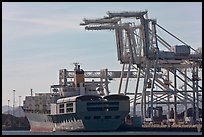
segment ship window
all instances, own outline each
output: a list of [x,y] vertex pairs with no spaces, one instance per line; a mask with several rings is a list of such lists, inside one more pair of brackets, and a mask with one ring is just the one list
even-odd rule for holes
[[108,105],[111,106],[109,105],[114,105],[118,106],[119,104],[119,102],[104,102],[104,104]]
[[92,117],[88,116],[85,116],[85,119],[90,119]]
[[115,119],[119,119],[120,117],[121,116],[117,115],[116,114]]
[[102,105],[102,102],[87,102],[87,106],[95,106]]
[[102,111],[103,110],[102,107],[87,107],[87,110],[90,111]]
[[111,119],[111,116],[105,116],[105,119]]
[[64,104],[60,104],[60,108],[64,108]]
[[94,116],[94,119],[100,119],[102,117],[100,116]]
[[64,113],[64,109],[60,109],[59,112],[60,113]]
[[73,112],[73,108],[68,108],[67,107],[66,112]]
[[73,107],[73,103],[68,103],[67,102],[66,107]]
[[108,111],[118,111],[119,107],[105,107],[105,110]]
[[66,103],[66,112],[73,112],[73,103]]

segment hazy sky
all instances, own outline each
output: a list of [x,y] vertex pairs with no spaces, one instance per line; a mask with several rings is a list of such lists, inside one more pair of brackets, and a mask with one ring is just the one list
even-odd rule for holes
[[[117,59],[117,52],[114,33],[113,31],[85,31],[84,27],[78,25],[82,22],[83,18],[98,18],[106,16],[106,11],[139,11],[148,10],[148,14],[150,18],[156,18],[158,24],[159,24],[177,36],[195,49],[202,46],[202,2],[142,2],[86,2],[34,2],[30,2],[26,3],[22,2],[4,2],[2,5],[2,84],[2,105],[6,105],[8,103],[7,99],[13,100],[13,89],[16,89],[16,105],[19,105],[18,96],[22,96],[22,101],[25,96],[30,94],[30,89],[32,88],[34,92],[49,92],[50,85],[54,84],[58,84],[58,70],[65,68],[69,70],[73,70],[73,62],[79,62],[84,70],[98,70],[106,68],[110,70],[121,70],[121,66]],[[13,105],[11,101],[9,105]]]

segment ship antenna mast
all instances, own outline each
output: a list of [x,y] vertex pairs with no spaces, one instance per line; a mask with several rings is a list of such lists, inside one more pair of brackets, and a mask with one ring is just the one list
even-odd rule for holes
[[78,67],[79,63],[77,62],[72,63],[74,64],[76,70]]

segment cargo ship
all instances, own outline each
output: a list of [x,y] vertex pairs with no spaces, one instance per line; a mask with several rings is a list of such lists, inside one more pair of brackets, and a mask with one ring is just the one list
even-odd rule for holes
[[26,96],[22,107],[29,122],[30,126],[30,131],[47,131],[51,132],[60,131],[116,131],[119,127],[124,121],[126,116],[130,113],[130,101],[128,96],[121,94],[104,94],[99,84],[98,84],[93,81],[85,81],[84,70],[80,68],[80,64],[75,64],[74,73],[74,80],[67,81],[65,69],[60,70],[59,80],[60,79],[59,85],[51,85],[50,92],[48,93],[35,93],[35,95],[32,95],[32,90],[30,96]]

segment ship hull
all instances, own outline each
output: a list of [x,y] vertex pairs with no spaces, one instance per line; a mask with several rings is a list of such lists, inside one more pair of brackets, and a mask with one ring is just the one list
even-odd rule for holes
[[47,114],[41,114],[29,112],[25,112],[25,114],[29,122],[30,126],[30,131],[46,131],[44,132],[49,131],[47,132],[51,131],[49,132],[53,131],[54,124],[53,123],[49,118]]
[[118,112],[108,112],[104,113],[94,112],[88,114],[92,117],[86,117],[88,113],[83,113],[75,114],[77,113],[68,114],[54,115],[42,114],[27,112],[26,115],[29,121],[30,125],[30,131],[43,131],[47,132],[60,131],[116,131],[119,126],[121,125],[124,118],[128,113],[129,112],[120,112],[116,111]]

